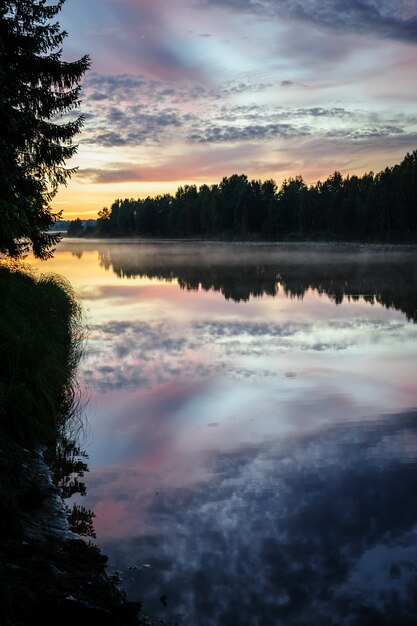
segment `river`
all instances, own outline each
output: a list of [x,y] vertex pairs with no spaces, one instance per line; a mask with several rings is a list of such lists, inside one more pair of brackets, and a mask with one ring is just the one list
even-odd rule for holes
[[52,260],[32,265],[67,276],[83,303],[89,333],[79,379],[89,396],[83,445],[88,453],[87,495],[77,502],[94,511],[97,542],[110,559],[110,567],[119,572],[130,599],[142,601],[145,612],[189,626],[357,625],[413,624],[417,607],[417,249],[372,246],[278,245],[108,241],[63,239]]

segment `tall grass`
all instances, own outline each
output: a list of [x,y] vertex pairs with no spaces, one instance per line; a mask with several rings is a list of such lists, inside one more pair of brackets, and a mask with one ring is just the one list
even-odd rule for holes
[[53,443],[58,433],[76,413],[78,393],[74,374],[81,354],[83,344],[82,313],[71,286],[64,278],[56,275],[39,275],[15,266],[7,267],[0,265],[0,433],[20,445],[32,447],[40,443]]

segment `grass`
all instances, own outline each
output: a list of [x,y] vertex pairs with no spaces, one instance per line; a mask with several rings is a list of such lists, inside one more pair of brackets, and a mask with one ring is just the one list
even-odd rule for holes
[[81,310],[70,285],[64,278],[54,275],[37,275],[19,267],[0,265],[0,434],[23,446],[32,447],[40,444],[53,442],[59,430],[74,412],[76,395],[74,375],[80,356],[82,341]]
[[81,353],[83,342],[81,309],[68,282],[61,277],[53,275],[38,275],[20,265],[12,264],[0,264],[0,533],[5,537],[18,535],[21,529],[22,514],[28,507],[28,501],[34,498],[33,486],[27,483],[25,476],[29,452],[41,444],[55,445],[58,435],[67,429],[76,418],[78,393],[74,375]]

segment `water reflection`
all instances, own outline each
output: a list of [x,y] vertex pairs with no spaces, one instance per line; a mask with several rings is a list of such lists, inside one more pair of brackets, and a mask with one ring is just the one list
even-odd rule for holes
[[133,599],[142,600],[146,611],[185,624],[218,625],[412,624],[415,620],[417,589],[417,506],[416,502],[417,402],[417,326],[415,322],[417,263],[416,252],[310,249],[302,251],[289,247],[140,245],[91,241],[62,243],[51,268],[66,274],[82,295],[91,315],[89,349],[83,372],[92,390],[89,419],[93,436],[89,444],[90,468],[85,506],[94,510],[98,541],[116,568],[124,572],[123,583]]
[[[89,471],[86,461],[88,457],[87,453],[81,448],[77,440],[70,433],[60,432],[55,445],[49,448],[46,454],[46,460],[52,471],[53,484],[60,489],[60,495],[63,501],[68,520],[69,530],[81,536],[96,538],[93,522],[95,515],[93,511],[73,501],[74,496],[86,497],[85,473]],[[71,500],[71,504],[66,503]]]
[[[163,489],[140,501],[129,501],[133,516],[142,517],[141,508],[146,507],[149,526],[147,533],[136,523],[137,532],[108,543],[116,562],[126,570],[125,585],[132,594],[140,594],[149,602],[164,593],[175,617],[185,616],[184,623],[207,624],[384,624],[411,623],[415,617],[417,584],[417,504],[414,496],[416,488],[417,412],[389,416],[383,421],[341,425],[315,435],[245,446],[231,452],[213,452],[206,461],[211,467],[212,479],[178,489]],[[136,488],[141,476],[140,472],[129,479],[125,467],[109,481],[118,486],[117,497],[120,503]],[[136,568],[137,563],[150,563],[153,569]]]
[[309,289],[325,294],[338,305],[346,298],[356,300],[361,298],[372,304],[376,302],[403,311],[408,319],[417,320],[417,290],[410,290],[411,285],[417,286],[417,261],[415,251],[388,254],[385,248],[372,250],[368,247],[355,249],[335,247],[332,253],[331,247],[321,249],[318,245],[307,249],[282,245],[278,248],[271,246],[255,246],[235,245],[230,247],[211,244],[203,244],[185,247],[161,244],[156,248],[147,244],[138,246],[115,246],[99,252],[100,264],[107,269],[112,269],[119,278],[145,277],[168,281],[177,280],[182,289],[193,290],[199,289],[220,291],[225,298],[240,302],[265,295],[276,296],[280,288],[290,297],[302,298]]

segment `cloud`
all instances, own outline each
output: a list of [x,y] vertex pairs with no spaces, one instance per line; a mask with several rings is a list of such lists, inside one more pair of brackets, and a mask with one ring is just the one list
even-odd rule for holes
[[213,125],[206,127],[203,132],[194,132],[189,135],[189,141],[199,143],[220,143],[227,142],[256,141],[268,138],[281,137],[279,138],[302,137],[308,136],[312,132],[307,127],[299,128],[290,124],[270,123],[272,124],[258,125],[252,124],[245,127],[224,127]]
[[[417,502],[408,496],[415,490],[414,449],[406,446],[416,438],[416,412],[411,411],[386,417],[376,422],[367,421],[345,424],[306,436],[241,446],[231,451],[214,449],[201,460],[209,471],[205,476],[199,471],[190,485],[190,470],[186,471],[188,457],[184,459],[182,487],[160,489],[162,466],[114,468],[107,483],[101,482],[99,469],[91,481],[93,500],[112,503],[129,498],[128,517],[116,542],[108,535],[100,543],[124,574],[123,586],[133,598],[139,593],[159,615],[163,608],[151,602],[165,593],[168,598],[168,616],[182,615],[189,623],[205,625],[222,624],[229,626],[247,622],[249,616],[258,623],[315,626],[330,623],[349,625],[411,623],[416,612],[417,570],[417,546],[415,534]],[[151,569],[144,572],[137,566],[149,562]],[[170,485],[168,477],[162,484]]]
[[167,131],[178,128],[190,122],[190,114],[183,114],[177,110],[169,108],[159,111],[152,112],[139,105],[127,104],[124,109],[112,106],[96,108],[95,114],[91,115],[82,142],[105,147],[120,146],[136,146],[148,141],[152,143],[159,143],[165,135]]
[[159,385],[174,381],[181,375],[196,373],[206,376],[214,369],[203,363],[189,363],[189,354],[202,348],[201,341],[193,334],[184,335],[179,331],[160,322],[135,324],[124,322],[111,322],[92,329],[91,356],[84,368],[84,375],[88,383],[102,390],[149,388],[153,385]]
[[[132,75],[106,76],[93,74],[84,85],[87,103],[85,127],[81,143],[106,147],[134,147],[146,145],[163,146],[167,141],[187,144],[226,144],[256,143],[264,145],[277,139],[298,141],[308,139],[342,138],[346,141],[375,140],[382,137],[391,138],[409,134],[416,124],[415,116],[389,111],[374,112],[341,106],[328,106],[320,105],[300,107],[236,102],[241,94],[260,94],[271,89],[274,84],[263,81],[228,81],[213,90],[197,84],[173,84]],[[146,166],[115,167],[109,164],[96,173],[92,167],[80,174],[85,178],[89,177],[99,182],[121,182],[144,179],[148,175],[150,180],[165,180],[158,171],[167,170],[159,158],[158,167]],[[181,167],[184,171],[187,158],[195,179],[198,163],[191,154],[182,158]],[[296,84],[292,81],[281,81],[286,88]]]
[[159,105],[161,100],[172,102],[173,96],[178,102],[182,99],[192,100],[198,97],[206,95],[207,89],[195,82],[183,81],[174,82],[162,79],[154,79],[139,73],[110,74],[91,72],[83,82],[83,97],[89,100],[106,100],[110,103],[117,104],[136,103],[140,102],[142,106],[151,104]]
[[216,87],[208,87],[195,81],[180,81],[174,82],[148,78],[143,75],[131,74],[108,75],[95,73],[90,73],[83,82],[84,97],[90,100],[101,101],[105,100],[117,104],[125,104],[132,101],[140,102],[142,106],[151,105],[158,108],[164,102],[177,105],[186,102],[191,103],[201,99],[205,104],[209,100],[216,100],[243,93],[258,93],[274,86],[272,82],[258,81],[254,79],[237,80],[226,80]]
[[[189,324],[188,333],[171,325],[158,321],[146,323],[113,322],[93,327],[91,333],[91,353],[84,369],[84,374],[89,384],[102,390],[149,388],[153,386],[183,380],[191,380],[198,376],[205,378],[218,376],[220,372],[227,371],[232,378],[249,377],[255,381],[260,374],[259,370],[244,369],[239,362],[241,358],[259,356],[270,358],[296,350],[309,353],[324,352],[335,353],[354,349],[365,342],[374,344],[382,334],[389,335],[392,342],[410,341],[417,336],[417,329],[392,321],[354,319],[350,320],[329,321],[324,325],[318,321],[309,323],[296,322],[280,324],[248,322],[213,322],[206,320]],[[133,299],[150,296],[143,287],[129,296]],[[276,371],[265,366],[260,377],[276,377]],[[102,293],[102,297],[123,297],[116,289]],[[204,350],[207,345],[211,346],[210,360],[203,358]]]
[[311,23],[326,28],[367,35],[371,34],[377,37],[400,40],[417,43],[417,10],[414,0],[353,0],[349,2],[342,0],[306,0],[301,3],[296,0],[200,0],[204,6],[220,6],[238,12],[250,12],[259,16],[281,18]]
[[290,139],[329,137],[341,137],[353,139],[369,139],[381,137],[394,137],[406,133],[406,129],[412,127],[416,122],[415,117],[398,114],[369,112],[341,107],[325,107],[321,106],[294,108],[271,108],[254,105],[242,105],[234,107],[225,104],[217,111],[213,109],[211,119],[200,119],[198,124],[191,125],[192,131],[188,137],[189,142],[202,143],[223,143],[263,141],[275,138]]
[[345,129],[331,130],[326,132],[326,136],[332,138],[348,138],[356,140],[367,140],[376,138],[398,136],[404,133],[404,129],[396,126],[384,126],[380,127],[371,127],[358,129]]
[[[129,164],[107,163],[105,168],[83,168],[78,171],[77,175],[79,180],[89,183],[102,184],[113,184],[145,180],[153,180],[148,168],[142,169]],[[155,174],[157,174],[157,170],[155,168]],[[157,178],[156,180],[165,180],[161,179]]]
[[123,66],[136,69],[138,65],[147,76],[171,80],[192,79],[196,77],[192,57],[183,53],[178,34],[170,23],[169,15],[160,2],[150,3],[136,0],[132,1],[115,2],[109,1],[100,3],[100,9],[96,11],[94,29],[90,29],[86,34],[93,39],[96,48],[101,50],[98,61],[103,66],[107,65],[112,71]]
[[265,91],[274,86],[274,84],[270,82],[260,82],[245,80],[247,81],[232,81],[224,83],[224,85],[217,89],[210,90],[207,95],[212,98],[218,99],[238,94],[247,93],[259,93]]
[[[113,184],[142,181],[155,182],[178,181],[186,176],[189,181],[214,176],[220,176],[219,163],[228,168],[226,172],[232,174],[235,169],[241,167],[240,159],[227,160],[227,154],[224,155],[224,162],[219,160],[218,155],[213,155],[195,154],[179,159],[174,156],[170,159],[163,161],[158,165],[135,166],[130,163],[108,163],[105,168],[83,168],[78,171],[77,176],[80,180],[100,184]],[[183,174],[185,169],[188,174]],[[221,174],[226,174],[224,169]]]

